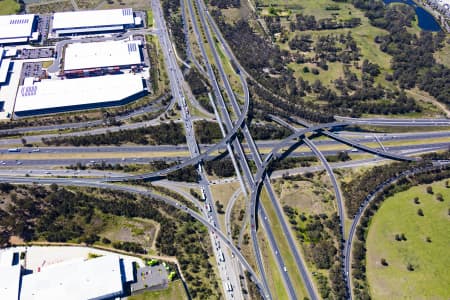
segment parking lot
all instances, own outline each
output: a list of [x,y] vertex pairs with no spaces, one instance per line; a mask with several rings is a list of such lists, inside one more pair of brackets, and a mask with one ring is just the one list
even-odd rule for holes
[[18,50],[18,59],[29,59],[48,58],[53,58],[55,53],[54,49],[52,48],[39,48],[31,49],[26,48]]
[[46,72],[42,67],[42,63],[40,62],[28,62],[23,64],[21,76],[20,81],[22,85],[24,78],[29,77],[37,77],[41,78],[46,76]]
[[41,43],[44,43],[46,40],[48,36],[50,23],[51,17],[52,16],[47,14],[43,14],[38,16],[38,20],[37,29],[40,33],[41,37]]

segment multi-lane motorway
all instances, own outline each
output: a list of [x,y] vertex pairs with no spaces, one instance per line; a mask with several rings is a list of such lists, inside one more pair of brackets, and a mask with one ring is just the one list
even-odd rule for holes
[[[177,101],[181,109],[181,122],[185,127],[187,145],[92,147],[60,147],[22,148],[19,153],[0,148],[0,182],[73,185],[112,189],[147,195],[161,200],[189,214],[205,225],[210,231],[214,250],[219,266],[219,272],[227,299],[244,299],[240,284],[240,264],[248,271],[263,296],[268,299],[276,298],[268,283],[267,272],[280,272],[289,299],[296,299],[300,288],[293,285],[290,268],[300,274],[309,299],[318,299],[317,291],[271,185],[267,170],[271,161],[281,158],[286,152],[298,156],[314,155],[318,157],[331,178],[335,191],[342,230],[344,226],[344,211],[338,183],[324,155],[339,153],[339,149],[322,151],[320,147],[344,144],[353,148],[350,152],[370,153],[385,159],[412,161],[416,159],[404,153],[449,148],[447,141],[428,143],[433,138],[442,140],[450,136],[448,131],[425,133],[385,134],[333,132],[327,129],[341,130],[348,125],[395,126],[450,126],[450,119],[358,119],[336,116],[336,122],[325,124],[310,124],[294,117],[289,123],[273,115],[273,120],[291,129],[294,133],[281,141],[254,142],[246,122],[250,100],[246,80],[248,74],[236,59],[207,10],[202,0],[182,1],[183,16],[185,21],[190,18],[196,40],[202,55],[200,63],[194,56],[191,48],[188,53],[194,63],[210,80],[213,95],[212,102],[217,120],[221,126],[223,138],[213,145],[197,145],[192,122],[196,119],[190,114],[187,102],[198,103],[187,88],[166,26],[159,1],[151,0],[155,27],[151,32],[159,38],[168,71],[173,102]],[[199,186],[209,208],[204,208],[195,199],[191,199],[199,209],[199,213],[173,200],[159,196],[139,187],[112,184],[135,179],[160,180],[163,176],[187,166],[196,166],[200,177]],[[242,189],[234,194],[226,209],[224,229],[221,225],[214,209],[214,199],[210,189],[210,183],[202,166],[205,161],[217,157],[219,151],[228,151]],[[137,175],[106,171],[69,171],[47,170],[43,172],[40,166],[74,165],[79,162],[86,164],[101,163],[143,163],[161,159],[168,161],[182,161],[166,169]],[[247,218],[258,272],[255,271],[230,238],[230,213],[239,194],[243,194],[247,201]],[[216,44],[224,50],[226,59],[234,62],[240,70],[239,77],[244,95],[244,106],[239,105],[224,68],[224,64],[217,51]],[[31,135],[26,137],[28,142],[38,143],[42,137],[93,134],[157,124],[161,121],[157,118],[150,121],[114,127],[95,128],[71,133]],[[87,127],[104,125],[102,120],[88,122],[4,130],[0,134],[18,134],[65,129],[83,129]],[[264,230],[278,270],[267,270],[262,257],[257,232]],[[278,244],[280,237],[275,237],[272,230],[275,223],[280,224],[295,265],[286,265]],[[345,249],[345,277],[349,274],[349,261],[353,232],[364,208],[363,206],[351,226]],[[270,219],[266,208],[259,200],[262,187],[266,190],[277,219]],[[145,106],[140,110],[118,118],[124,120],[137,114],[155,111],[155,107]],[[21,143],[20,139],[0,139],[0,144],[11,147]],[[309,133],[326,136],[333,139],[312,141],[305,136]],[[303,141],[312,151],[293,152]],[[167,187],[185,194],[180,188],[164,182]],[[82,158],[62,157],[74,153],[82,153]],[[253,174],[249,165],[251,159],[258,170]],[[270,149],[262,161],[261,148]],[[402,141],[401,145],[385,145],[393,141]],[[236,138],[238,133],[242,133],[245,143]],[[302,125],[305,129],[292,126],[291,122]],[[349,166],[357,162],[344,162],[341,166]],[[60,176],[79,176],[79,178],[56,178]],[[185,31],[189,45],[188,27],[185,23]],[[221,245],[225,245],[230,251],[222,251]],[[140,34],[149,34],[150,30],[143,30]],[[225,283],[229,283],[234,289],[230,290]],[[377,147],[365,145],[377,143]],[[166,155],[151,155],[157,153],[166,153]],[[126,153],[122,158],[117,153]],[[218,244],[215,237],[221,240]]]
[[[169,76],[172,95],[176,98],[181,109],[181,113],[185,129],[187,143],[191,157],[197,157],[199,154],[199,148],[195,138],[193,123],[188,107],[182,85],[184,81],[182,73],[177,63],[175,55],[163,17],[162,9],[159,0],[152,0],[152,6],[155,23],[158,29],[159,37],[168,69]],[[211,243],[214,245],[213,250],[217,258],[219,266],[219,272],[225,292],[227,283],[232,285],[236,288],[234,292],[225,293],[225,296],[228,300],[234,297],[237,299],[243,299],[242,288],[237,288],[239,283],[239,274],[224,263],[232,258],[227,253],[224,253],[220,246],[220,242],[215,241],[215,237],[213,233],[211,235]],[[200,160],[197,165],[199,174],[201,179],[200,182],[202,193],[208,208],[204,213],[208,216],[209,221],[219,230],[221,226],[218,219],[208,181],[205,172],[202,167],[202,163]],[[189,92],[187,95],[191,95]]]

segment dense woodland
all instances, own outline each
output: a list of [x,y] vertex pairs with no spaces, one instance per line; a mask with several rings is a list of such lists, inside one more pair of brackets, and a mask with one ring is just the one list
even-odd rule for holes
[[221,159],[217,159],[210,161],[205,162],[205,169],[208,174],[209,175],[213,175],[213,174],[220,177],[230,177],[235,175],[235,171],[234,167],[230,158],[219,158]]
[[212,122],[204,120],[199,120],[201,121],[196,121],[194,124],[195,133],[197,141],[202,144],[211,144],[216,141],[220,140],[224,137],[223,136],[218,123],[216,122]]
[[196,99],[204,109],[210,113],[214,113],[214,109],[210,102],[208,95],[210,89],[208,81],[202,76],[196,68],[191,68],[186,71],[184,76],[190,87]]
[[[187,282],[191,296],[195,299],[205,299],[218,298],[218,283],[211,265],[208,260],[212,252],[206,228],[183,212],[152,198],[139,196],[125,192],[82,188],[75,189],[60,187],[53,185],[49,187],[39,186],[18,186],[2,183],[0,187],[0,194],[3,199],[9,198],[8,203],[2,206],[0,210],[0,245],[4,246],[9,243],[9,238],[13,235],[18,236],[27,241],[44,240],[54,242],[71,242],[93,244],[101,240],[105,245],[111,242],[100,238],[101,226],[97,217],[99,211],[104,214],[128,217],[140,217],[158,222],[163,230],[160,230],[156,242],[157,249],[161,255],[177,256],[184,276]],[[113,247],[137,253],[146,253],[139,244],[119,241],[112,241]]]
[[181,59],[185,60],[187,56],[186,49],[186,44],[187,42],[183,27],[183,19],[181,14],[180,5],[180,1],[163,0],[162,4],[164,16],[173,37],[178,54]]
[[282,139],[286,138],[291,134],[290,130],[287,129],[278,125],[272,123],[268,123],[260,124],[251,123],[249,127],[250,132],[252,136],[255,140],[271,140]]

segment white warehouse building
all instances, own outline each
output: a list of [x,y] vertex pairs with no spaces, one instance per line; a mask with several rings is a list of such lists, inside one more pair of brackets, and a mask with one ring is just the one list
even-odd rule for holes
[[25,43],[31,40],[38,40],[39,36],[39,32],[34,32],[35,26],[36,28],[35,15],[33,14],[25,14],[23,15],[10,15],[0,16],[0,44],[10,44]]
[[8,79],[8,76],[11,65],[11,60],[10,58],[6,58],[6,51],[4,48],[0,47],[0,86],[6,83]]
[[106,32],[117,31],[121,31],[128,28],[134,27],[141,24],[142,22],[141,18],[135,17],[132,8],[125,8],[121,9],[100,10],[90,11],[59,12],[54,13],[51,29],[51,33],[56,36]]
[[94,258],[89,259],[81,258],[75,258],[54,264],[50,264],[31,272],[22,267],[20,252],[13,249],[9,249],[0,253],[0,299],[5,300],[58,300],[62,299],[67,300],[72,300],[87,299],[92,300],[115,299],[121,298],[127,292],[126,286],[135,281],[134,263],[127,259],[122,258],[115,254],[109,254]]
[[17,92],[14,113],[18,117],[57,113],[70,111],[91,109],[95,108],[122,105],[131,102],[147,94],[147,88],[144,80],[141,75],[137,74],[125,73],[126,74],[111,75],[60,80],[45,79],[38,82],[32,78],[26,78],[23,85],[19,87]]
[[45,268],[40,272],[27,275],[22,277],[22,287],[20,291],[20,299],[35,300],[45,299],[49,300],[53,300],[63,299],[67,300],[88,299],[94,300],[109,299],[119,297],[123,294],[123,284],[126,280],[121,267],[119,256],[109,255],[89,260],[85,260],[81,259],[69,261]]
[[64,64],[63,69],[66,74],[82,70],[100,68],[108,68],[112,67],[127,68],[134,66],[138,66],[142,64],[142,57],[140,49],[141,44],[141,40],[126,40],[124,41],[110,41],[86,43],[78,43],[68,44],[64,52]]

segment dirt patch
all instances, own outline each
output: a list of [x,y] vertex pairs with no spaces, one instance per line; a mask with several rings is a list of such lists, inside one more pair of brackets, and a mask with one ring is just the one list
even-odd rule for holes
[[9,240],[9,241],[12,245],[23,244],[24,242],[25,241],[21,238],[17,236],[11,236]]
[[133,242],[141,244],[144,247],[151,250],[154,246],[154,242],[156,238],[159,227],[159,225],[147,220],[143,220],[136,218],[131,220],[123,218],[118,218],[105,218],[103,221],[107,224],[105,230],[100,235],[107,238],[112,241]]
[[320,174],[314,176],[314,179],[310,181],[302,180],[277,180],[274,184],[275,190],[281,202],[282,206],[287,205],[291,207],[296,208],[300,211],[310,214],[316,214],[330,212],[334,210],[334,196],[331,190],[329,178],[325,175]]

